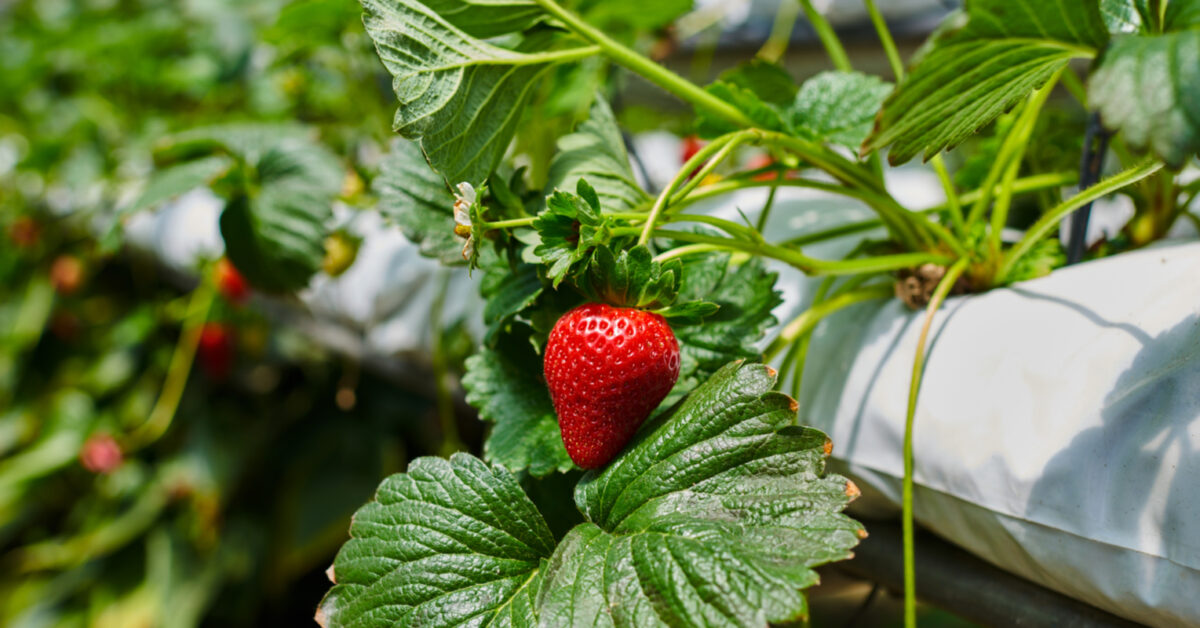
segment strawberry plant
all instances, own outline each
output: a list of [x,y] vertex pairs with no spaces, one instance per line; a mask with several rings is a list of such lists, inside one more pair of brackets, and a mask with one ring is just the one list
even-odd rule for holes
[[[751,362],[775,360],[797,394],[811,331],[821,320],[855,303],[894,296],[926,312],[908,400],[904,491],[907,624],[915,622],[912,535],[912,422],[932,315],[951,294],[983,291],[1049,273],[1066,259],[1053,235],[1065,216],[1117,191],[1132,198],[1137,212],[1124,237],[1092,252],[1098,255],[1157,239],[1188,211],[1196,190],[1174,173],[1200,149],[1194,61],[1200,42],[1192,1],[1128,2],[969,0],[905,66],[873,0],[864,1],[897,83],[855,71],[836,35],[809,0],[800,1],[835,66],[798,84],[779,64],[781,40],[773,38],[761,55],[701,87],[640,53],[637,29],[665,25],[681,11],[617,11],[606,2],[363,0],[364,22],[398,98],[392,147],[373,186],[380,207],[425,254],[480,273],[485,342],[466,364],[466,398],[491,425],[482,461],[465,455],[419,461],[381,486],[375,501],[362,508],[329,577],[335,582],[317,617],[326,626],[480,623],[563,625],[740,624],[802,619],[811,566],[846,556],[859,528],[837,513],[855,490],[837,477],[820,478],[823,437],[793,426],[796,403],[776,392],[776,372]],[[576,108],[561,107],[562,76],[621,67],[694,107],[694,122],[678,170],[659,191],[635,176],[608,92],[575,92]],[[1034,133],[1059,85],[1097,118],[1119,161],[1102,179],[1043,167],[1050,152]],[[779,240],[766,229],[778,189],[803,188],[850,198],[875,212],[874,220]],[[779,297],[767,261],[824,278],[810,306],[762,348]],[[888,189],[885,163],[900,165],[919,154],[929,161],[947,200],[938,206],[910,208]],[[589,470],[575,486],[575,527],[555,535],[530,496],[544,479],[579,466]],[[706,200],[755,187],[771,192],[739,222],[697,211]],[[877,228],[882,239],[862,239],[843,260],[807,255],[808,246]],[[985,139],[953,175],[942,154],[981,132]],[[1019,202],[1037,209],[1018,238],[1007,237]],[[1090,61],[1087,78],[1078,77],[1076,60]],[[1078,182],[1081,189],[1063,199],[1062,189]],[[739,169],[747,150],[760,156]]]

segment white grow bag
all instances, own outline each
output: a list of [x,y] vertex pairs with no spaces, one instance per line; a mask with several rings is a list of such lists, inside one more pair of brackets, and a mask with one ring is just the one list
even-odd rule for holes
[[[1157,626],[1200,625],[1200,242],[1167,244],[1057,271],[1050,276],[981,295],[949,299],[933,323],[930,350],[915,420],[915,514],[920,524],[1006,570],[1124,617]],[[862,507],[896,509],[901,499],[903,420],[921,316],[893,301],[846,310],[816,329],[801,392],[801,420],[825,430],[834,441],[834,460],[865,486]]]

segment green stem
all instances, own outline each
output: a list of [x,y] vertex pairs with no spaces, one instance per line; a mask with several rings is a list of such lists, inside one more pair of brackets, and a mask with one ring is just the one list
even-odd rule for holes
[[774,204],[778,190],[778,185],[771,187],[766,201],[756,223],[756,228],[759,233],[763,232]]
[[810,275],[846,275],[892,271],[928,263],[943,265],[949,264],[952,260],[945,255],[919,252],[880,256],[850,260],[825,260],[808,257],[795,250],[763,242],[749,242],[705,234],[658,229],[653,233],[654,237],[670,238],[680,241],[715,245],[724,249],[740,251],[785,262]]
[[1081,206],[1154,174],[1163,167],[1163,163],[1152,160],[1146,160],[1141,164],[1127,169],[1083,190],[1044,213],[1026,232],[1019,242],[1008,251],[997,275],[1000,284],[1005,283],[1015,264],[1038,242],[1058,226],[1063,217]]
[[799,5],[788,0],[782,0],[779,4],[770,34],[765,42],[756,55],[757,57],[772,63],[778,62],[786,51],[795,24],[797,20]]
[[965,237],[966,231],[960,200],[947,170],[941,153],[938,153],[930,160],[939,178],[947,199],[947,205],[953,226],[960,237]]
[[459,437],[451,392],[447,384],[448,370],[442,321],[445,299],[451,278],[450,273],[444,270],[439,275],[439,285],[431,306],[430,320],[433,343],[431,359],[431,367],[434,383],[435,402],[442,434],[441,455],[446,456],[465,449]]
[[[527,65],[549,63],[562,63],[582,60],[603,52],[600,45],[589,46],[533,53],[522,53],[519,65]],[[512,61],[507,58],[502,58],[495,63],[512,64]],[[454,66],[445,66],[449,68]]]
[[531,217],[527,217],[483,223],[480,227],[486,230],[499,229],[507,229],[531,226],[537,218],[535,215]]
[[1079,104],[1085,108],[1088,108],[1087,99],[1087,91],[1082,81],[1076,73],[1068,67],[1061,75],[1060,80],[1069,93],[1077,100]]
[[95,557],[108,555],[135,539],[151,526],[169,502],[168,488],[161,481],[142,492],[130,509],[93,530],[67,539],[54,539],[35,543],[15,551],[18,572],[26,573],[45,570],[70,568],[82,564]]
[[838,37],[830,25],[825,19],[813,6],[811,0],[799,0],[805,14],[826,50],[836,69],[845,72],[853,71],[848,57]]
[[694,214],[681,214],[667,217],[666,222],[670,223],[693,222],[711,225],[724,231],[734,238],[742,239],[753,242],[762,242],[763,238],[760,233],[753,228],[733,221],[713,216]]
[[914,359],[906,416],[903,446],[904,474],[902,492],[902,522],[904,567],[905,623],[906,628],[916,628],[916,608],[913,501],[914,466],[913,455],[913,439],[915,411],[925,360],[926,344],[934,315],[955,283],[965,270],[969,260],[962,258],[949,268],[938,284],[928,304]]
[[575,33],[599,46],[609,58],[690,103],[741,127],[753,127],[754,123],[740,110],[706,91],[689,81],[622,44],[614,40],[573,13],[565,9],[553,0],[535,0],[544,10],[562,22]]
[[886,24],[876,5],[874,0],[863,0],[873,25],[878,35],[894,75],[896,84],[903,81],[905,74],[903,64],[894,41]]
[[126,437],[122,448],[127,452],[135,450],[154,442],[167,431],[176,413],[192,367],[202,331],[215,297],[215,289],[209,280],[202,280],[192,293],[182,326],[181,332],[170,361],[161,392],[147,420]]
[[1001,251],[1001,232],[1006,223],[1012,197],[1011,185],[1017,176],[1040,112],[1059,77],[1063,72],[1061,68],[1038,90],[1034,93],[1013,129],[1016,142],[1012,154],[1007,157],[1008,163],[1003,168],[1000,191],[996,198],[991,217],[991,228],[988,234],[988,240],[993,251]]
[[641,245],[648,242],[658,220],[668,205],[675,190],[686,181],[687,177],[701,165],[707,162],[713,155],[717,153],[727,144],[748,131],[737,131],[717,138],[705,146],[688,160],[662,191],[651,208],[644,227],[637,243]]
[[[711,158],[704,162],[700,169],[693,174],[688,175],[688,179],[678,191],[672,194],[667,206],[676,204],[681,199],[685,197],[694,189],[731,155],[732,151],[749,138],[749,133],[735,133],[729,140],[722,145]],[[680,172],[687,173],[691,171],[685,169]]]
[[894,288],[889,285],[880,285],[847,292],[825,301],[813,305],[790,322],[764,352],[764,361],[770,361],[781,351],[809,332],[824,318],[837,311],[854,304],[869,300],[889,298],[894,295]]
[[722,250],[722,247],[710,244],[692,244],[675,248],[664,252],[654,257],[653,261],[661,263],[671,259],[699,253]]

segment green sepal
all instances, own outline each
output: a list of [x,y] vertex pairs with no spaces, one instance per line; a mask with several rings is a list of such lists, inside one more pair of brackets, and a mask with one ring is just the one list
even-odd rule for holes
[[598,194],[585,180],[579,179],[575,194],[557,190],[547,197],[547,208],[532,222],[540,240],[532,252],[547,266],[546,274],[555,288],[569,275],[578,274],[587,267],[586,262],[596,248],[614,241],[614,230],[618,225],[617,221],[602,214]]
[[609,247],[598,247],[589,268],[587,292],[596,299],[616,306],[652,309],[672,305],[678,292],[682,264],[677,260],[671,260],[664,264],[654,261],[648,248],[642,244],[615,254]]

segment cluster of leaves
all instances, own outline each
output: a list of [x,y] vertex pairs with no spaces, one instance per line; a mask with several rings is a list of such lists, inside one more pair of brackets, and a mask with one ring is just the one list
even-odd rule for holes
[[1105,126],[1121,134],[1133,149],[1149,149],[1175,169],[1200,150],[1200,98],[1197,93],[1200,47],[1200,3],[1190,0],[1151,3],[1144,0],[1092,0],[1016,1],[975,0],[967,2],[962,13],[949,18],[915,61],[912,74],[887,101],[864,151],[890,146],[889,161],[900,164],[923,151],[926,158],[965,139],[1031,93],[1074,59],[1095,59],[1088,92],[1088,106],[1099,111]]
[[519,626],[551,625],[674,626],[684,617],[713,626],[736,626],[806,619],[808,605],[799,590],[816,583],[816,565],[845,558],[864,533],[861,526],[839,512],[858,492],[845,478],[821,475],[828,439],[816,430],[794,427],[795,401],[774,391],[774,373],[762,365],[736,362],[718,371],[673,412],[642,432],[626,452],[605,470],[586,474],[574,489],[574,503],[585,519],[558,540],[510,471],[462,453],[446,459],[423,458],[382,484],[374,500],[356,514],[350,540],[340,552],[330,574],[335,583],[316,615],[323,626],[457,625],[470,622]]

